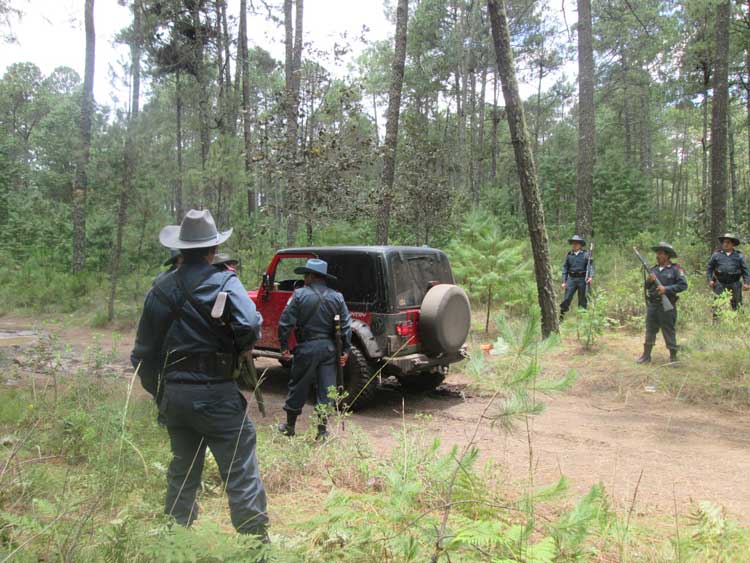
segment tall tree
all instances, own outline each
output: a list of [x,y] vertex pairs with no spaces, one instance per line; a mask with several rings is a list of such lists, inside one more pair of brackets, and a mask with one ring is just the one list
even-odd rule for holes
[[405,66],[407,35],[408,7],[408,0],[398,0],[396,12],[396,26],[394,55],[392,65],[392,73],[387,112],[386,130],[383,148],[383,167],[381,180],[376,237],[376,244],[384,245],[388,244],[391,211],[393,200],[393,190],[395,174],[399,119]]
[[239,67],[236,72],[241,73],[243,138],[244,142],[244,162],[247,186],[247,207],[248,215],[252,215],[256,209],[256,193],[253,189],[251,181],[252,159],[251,151],[252,147],[252,126],[250,102],[250,73],[247,40],[247,0],[241,0],[240,7],[240,23],[238,53],[238,61]]
[[576,233],[584,237],[591,236],[593,221],[593,175],[595,160],[595,126],[593,37],[591,7],[591,0],[578,0],[578,56],[579,72],[578,76],[579,90],[578,113],[578,149],[577,172],[576,223]]
[[725,0],[716,5],[715,38],[716,43],[715,62],[715,67],[713,75],[713,92],[711,133],[711,245],[725,232],[726,222],[727,192],[727,169],[726,165],[727,151],[728,76],[730,9],[730,0]]
[[90,157],[91,135],[94,107],[93,85],[94,81],[95,53],[94,0],[85,0],[85,63],[83,91],[79,124],[80,145],[78,149],[75,172],[72,189],[73,211],[73,272],[81,272],[85,266],[86,254],[86,202],[88,183],[87,169]]
[[[286,141],[286,173],[287,191],[285,204],[288,210],[287,237],[287,244],[291,245],[295,243],[298,222],[299,186],[296,169],[298,134],[298,122],[301,75],[301,67],[303,40],[303,0],[284,0],[285,42],[285,77]],[[293,3],[295,10],[294,24],[292,18]]]
[[541,314],[542,333],[545,337],[559,330],[558,318],[543,207],[522,101],[519,94],[515,73],[513,55],[511,48],[505,0],[488,0],[487,4],[490,21],[499,77],[501,81],[507,116],[519,179],[533,255],[538,298]]
[[118,208],[115,244],[112,254],[110,273],[110,292],[108,304],[108,321],[112,321],[114,317],[114,306],[120,270],[123,237],[126,223],[129,201],[132,194],[137,165],[137,151],[136,144],[137,120],[140,108],[140,74],[142,42],[141,17],[141,6],[139,0],[134,0],[132,7],[133,13],[133,19],[132,34],[130,38],[131,52],[131,104],[128,121],[124,153],[123,176]]

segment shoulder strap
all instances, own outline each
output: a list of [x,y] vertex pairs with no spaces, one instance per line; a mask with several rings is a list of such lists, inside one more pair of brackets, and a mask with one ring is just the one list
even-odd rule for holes
[[[228,350],[233,348],[234,343],[228,328],[224,323],[212,317],[207,307],[196,299],[192,292],[196,288],[211,275],[216,272],[209,272],[206,276],[201,279],[191,287],[186,286],[183,279],[178,273],[176,278],[178,286],[182,292],[184,297],[192,306],[209,326],[222,343]],[[231,273],[222,284],[220,290],[224,287],[230,278],[236,274]]]
[[324,298],[322,294],[316,289],[312,286],[306,286],[310,289],[318,296],[318,300],[315,307],[310,314],[307,315],[305,319],[298,322],[298,326],[302,328],[309,322],[313,319],[320,309]]

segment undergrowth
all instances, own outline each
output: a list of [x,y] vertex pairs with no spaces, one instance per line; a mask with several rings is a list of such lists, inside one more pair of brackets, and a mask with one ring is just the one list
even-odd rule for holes
[[[603,486],[597,485],[579,499],[572,496],[567,478],[551,483],[509,483],[501,466],[483,461],[472,434],[460,445],[441,444],[419,418],[404,418],[390,452],[375,450],[353,421],[347,421],[345,432],[339,426],[325,445],[317,445],[310,435],[291,441],[272,432],[270,421],[258,420],[258,456],[269,497],[272,545],[266,550],[269,560],[281,563],[310,562],[460,562],[527,563],[629,561],[661,562],[744,561],[750,553],[748,531],[730,521],[719,507],[701,503],[664,532],[656,535],[651,521],[614,506]],[[193,529],[176,527],[162,515],[169,450],[166,432],[156,424],[154,403],[141,393],[134,378],[117,377],[98,364],[103,353],[91,353],[79,372],[36,375],[12,373],[8,379],[23,384],[0,389],[0,561],[130,562],[173,561],[253,561],[264,553],[255,540],[233,533],[217,467],[209,459],[200,496],[202,513]],[[490,390],[483,413],[477,413],[476,426],[493,424],[499,432],[526,432],[528,420],[544,409],[543,396],[570,388],[574,373],[552,381],[541,376],[540,362],[555,340],[539,341],[536,317],[525,324],[498,323],[505,353],[495,357],[476,356],[468,368]]]

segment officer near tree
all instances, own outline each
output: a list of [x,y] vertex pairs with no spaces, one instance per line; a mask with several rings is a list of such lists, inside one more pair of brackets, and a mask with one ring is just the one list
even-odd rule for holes
[[[671,261],[678,256],[673,247],[664,241],[651,248],[656,254],[656,265],[649,269],[645,282],[645,289],[647,302],[646,331],[643,354],[637,359],[637,363],[642,364],[651,362],[651,355],[655,342],[657,333],[661,330],[666,345],[670,353],[670,363],[677,362],[677,353],[676,328],[677,312],[676,305],[678,298],[677,294],[687,289],[688,284],[684,269],[678,264]],[[666,306],[661,296],[666,296],[668,300]]]
[[[238,532],[257,535],[265,542],[268,519],[266,494],[259,475],[256,453],[256,432],[246,413],[247,404],[233,377],[239,356],[249,354],[260,335],[262,319],[235,273],[215,267],[213,263],[218,245],[230,238],[232,231],[219,232],[209,211],[189,210],[180,225],[164,227],[159,236],[160,244],[180,251],[184,261],[181,267],[160,277],[147,295],[131,358],[143,385],[157,400],[160,422],[166,426],[171,442],[172,460],[168,468],[165,512],[182,525],[189,526],[199,516],[196,494],[201,485],[206,449],[210,449],[216,461],[228,495],[232,522]],[[227,321],[220,326],[210,313],[220,291],[226,296]]]
[[564,298],[560,307],[560,320],[562,321],[569,308],[576,293],[578,294],[578,307],[586,309],[588,288],[593,281],[594,273],[593,260],[589,252],[585,251],[586,240],[579,235],[575,235],[567,241],[572,246],[567,255],[562,268],[562,288],[564,292]]
[[716,295],[720,295],[726,290],[731,292],[731,304],[732,310],[736,310],[742,305],[742,291],[750,289],[750,274],[745,257],[736,247],[740,245],[740,240],[735,234],[728,233],[718,238],[722,248],[711,255],[707,267],[707,277],[709,285]]
[[[278,333],[282,355],[292,362],[288,393],[284,408],[288,421],[279,425],[279,431],[288,436],[294,436],[296,421],[302,410],[313,384],[317,382],[316,405],[333,405],[333,401],[329,396],[329,387],[336,387],[336,361],[342,366],[346,365],[351,349],[352,328],[350,314],[342,294],[327,286],[327,281],[336,281],[335,277],[328,273],[328,263],[319,259],[309,259],[304,267],[299,267],[294,270],[296,274],[304,275],[304,287],[297,289],[287,304],[279,320]],[[334,340],[334,319],[336,315],[340,316],[343,355],[336,359],[336,344]],[[327,437],[327,421],[323,416],[318,422],[317,439],[322,440]],[[293,357],[289,350],[289,341],[293,329],[296,341]]]

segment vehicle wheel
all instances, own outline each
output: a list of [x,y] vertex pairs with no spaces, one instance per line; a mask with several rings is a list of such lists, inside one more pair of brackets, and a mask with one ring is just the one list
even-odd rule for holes
[[420,333],[425,351],[431,354],[451,354],[456,352],[464,345],[471,326],[471,310],[468,298],[463,289],[457,286],[448,284],[442,284],[434,287],[427,292],[421,306],[420,317]]
[[399,377],[398,379],[404,391],[412,393],[427,392],[435,389],[442,384],[446,377],[446,373],[442,372],[428,372],[426,373],[419,373],[409,376]]
[[358,410],[370,404],[374,399],[376,392],[378,383],[373,377],[373,370],[364,354],[355,346],[353,346],[350,353],[348,362],[344,368],[344,383],[348,396],[344,402],[345,406],[352,410]]

